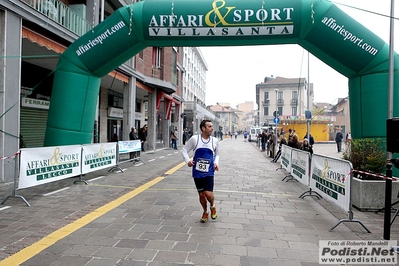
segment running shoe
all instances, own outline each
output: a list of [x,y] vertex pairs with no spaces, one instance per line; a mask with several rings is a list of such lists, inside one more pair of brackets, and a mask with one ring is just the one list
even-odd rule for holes
[[203,223],[206,223],[208,220],[208,212],[204,212],[200,221]]
[[212,219],[216,219],[217,217],[216,207],[215,204],[212,208],[212,206],[210,207],[211,213],[211,217]]

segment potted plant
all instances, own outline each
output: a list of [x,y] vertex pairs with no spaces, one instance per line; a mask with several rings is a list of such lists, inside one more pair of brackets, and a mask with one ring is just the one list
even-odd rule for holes
[[[384,174],[386,167],[386,152],[384,147],[385,143],[380,139],[355,139],[349,142],[344,153],[343,154],[343,158],[351,162],[354,169],[373,174]],[[357,178],[364,180],[382,180],[382,178],[379,178],[372,175],[362,174],[356,175],[356,179]]]
[[[384,178],[375,175],[384,176],[385,174],[387,159],[385,148],[385,142],[381,139],[353,139],[347,146],[346,150],[343,154],[343,158],[351,162],[354,170],[362,171],[367,173],[362,173],[354,171],[353,175],[352,190],[352,205],[363,211],[382,209],[385,205],[385,185]],[[396,202],[399,188],[399,182],[393,182],[392,196],[395,197],[391,200]]]

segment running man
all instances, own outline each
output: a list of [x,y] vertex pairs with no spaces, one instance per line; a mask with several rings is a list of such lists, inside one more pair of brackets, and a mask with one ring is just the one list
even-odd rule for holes
[[[190,138],[186,143],[182,150],[182,155],[189,168],[192,167],[192,174],[196,188],[199,194],[199,200],[203,210],[203,214],[200,221],[204,223],[208,221],[208,211],[207,207],[209,201],[210,204],[211,218],[216,220],[217,216],[216,207],[214,201],[213,186],[214,188],[214,172],[219,170],[218,164],[219,158],[218,139],[212,136],[213,128],[213,123],[209,120],[203,120],[200,124],[201,133]],[[194,156],[193,160],[190,160],[188,153],[193,150]]]

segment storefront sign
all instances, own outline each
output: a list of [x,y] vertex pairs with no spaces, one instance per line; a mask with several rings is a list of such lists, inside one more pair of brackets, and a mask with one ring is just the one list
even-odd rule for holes
[[24,107],[36,108],[40,109],[44,109],[48,110],[50,105],[50,101],[36,99],[28,98],[22,98],[21,101],[21,105]]

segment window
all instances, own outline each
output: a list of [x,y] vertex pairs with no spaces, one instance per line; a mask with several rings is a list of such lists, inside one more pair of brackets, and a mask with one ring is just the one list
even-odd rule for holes
[[162,57],[163,49],[160,47],[153,47],[152,62],[153,68],[161,68],[162,64]]
[[284,99],[283,92],[284,91],[279,91],[278,94],[278,98],[279,100],[283,100]]
[[264,101],[266,102],[269,98],[269,92],[267,91],[265,92],[264,93]]
[[136,99],[135,113],[136,112],[141,112],[141,100]]
[[292,99],[298,99],[298,91],[294,90],[296,91],[292,91]]
[[172,83],[176,85],[177,86],[179,82],[178,78],[179,72],[177,66],[177,59],[178,55],[176,50],[174,48],[172,52],[172,53],[171,72],[171,77]]
[[283,115],[283,107],[278,107],[278,111],[279,115]]
[[297,115],[297,107],[292,107],[292,115]]
[[143,59],[143,50],[139,52],[139,58],[142,59]]
[[111,107],[123,108],[123,94],[110,90],[109,89],[108,96],[108,106]]
[[267,116],[269,115],[269,107],[264,107],[264,114],[262,115]]

